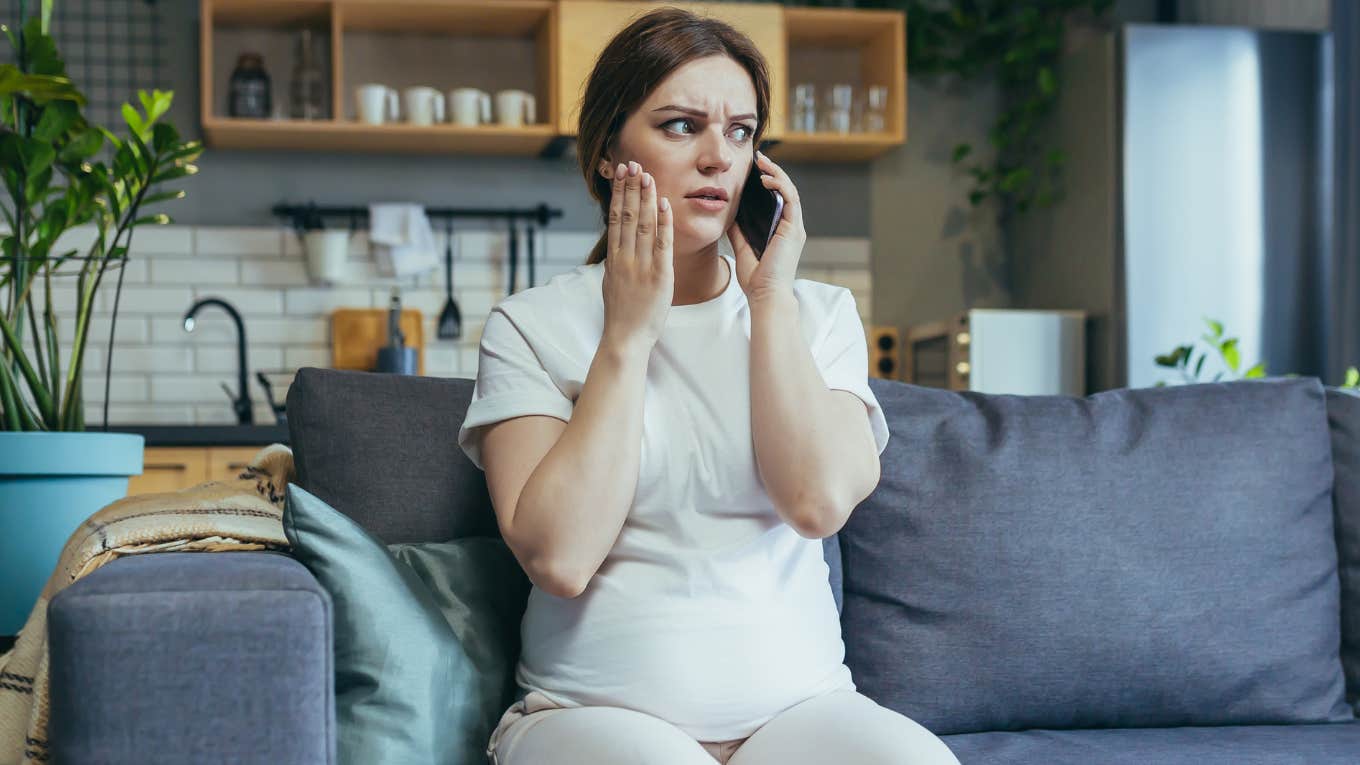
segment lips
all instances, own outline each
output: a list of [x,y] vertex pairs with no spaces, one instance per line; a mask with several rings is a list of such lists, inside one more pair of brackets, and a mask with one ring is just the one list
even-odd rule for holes
[[696,198],[707,199],[717,201],[727,201],[728,197],[726,191],[720,188],[711,186],[698,189],[686,194],[686,198]]

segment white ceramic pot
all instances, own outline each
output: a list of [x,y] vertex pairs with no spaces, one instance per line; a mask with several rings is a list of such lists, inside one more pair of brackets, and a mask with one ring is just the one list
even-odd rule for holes
[[344,282],[348,274],[348,252],[350,233],[344,230],[313,230],[305,232],[303,239],[303,246],[309,275],[314,283],[328,285]]

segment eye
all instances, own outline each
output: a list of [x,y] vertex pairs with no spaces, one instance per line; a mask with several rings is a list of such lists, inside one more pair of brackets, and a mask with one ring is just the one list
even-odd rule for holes
[[[751,127],[745,124],[737,124],[735,127],[746,132],[738,142],[745,142],[753,135],[754,131]],[[693,126],[693,120],[689,118],[677,118],[662,124],[661,127],[665,128],[676,123],[683,123]]]

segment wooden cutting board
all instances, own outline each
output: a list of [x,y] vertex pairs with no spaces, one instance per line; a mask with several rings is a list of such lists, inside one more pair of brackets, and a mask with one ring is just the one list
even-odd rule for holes
[[[388,344],[388,309],[341,308],[333,311],[331,317],[332,368],[371,371],[376,366],[378,349]],[[416,348],[419,374],[424,375],[424,344],[422,315],[418,309],[403,309],[400,320],[405,346]]]

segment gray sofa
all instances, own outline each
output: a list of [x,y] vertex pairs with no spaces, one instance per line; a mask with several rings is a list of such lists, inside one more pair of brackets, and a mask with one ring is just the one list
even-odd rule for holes
[[[862,692],[937,732],[965,765],[1360,763],[1360,471],[1360,398],[1309,378],[1274,379],[1105,392],[1084,398],[983,395],[871,380],[892,429],[879,487],[823,547],[843,624],[847,663]],[[59,593],[50,606],[53,753],[58,763],[328,763],[336,761],[329,596],[300,564],[281,552],[135,555],[115,561]],[[288,393],[288,413],[300,484],[389,543],[497,534],[483,477],[454,443],[473,382],[304,368]]]

